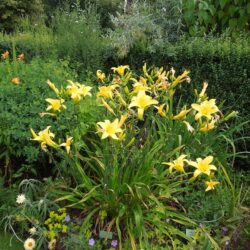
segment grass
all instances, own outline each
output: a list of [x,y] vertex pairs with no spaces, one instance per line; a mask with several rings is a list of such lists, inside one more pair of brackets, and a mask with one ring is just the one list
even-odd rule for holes
[[[23,250],[23,246],[21,242],[19,242],[14,238],[11,240],[11,235],[9,234],[3,233],[5,232],[0,232],[0,250],[11,250],[15,249],[16,250]],[[11,241],[11,245],[10,244],[10,239]]]

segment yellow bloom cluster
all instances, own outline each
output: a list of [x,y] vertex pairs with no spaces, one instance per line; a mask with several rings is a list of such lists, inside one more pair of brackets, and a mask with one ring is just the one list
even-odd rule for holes
[[68,227],[66,224],[65,218],[66,216],[66,210],[65,208],[61,208],[56,211],[51,211],[49,215],[49,218],[43,223],[47,226],[48,230],[48,231],[45,232],[46,237],[52,241],[53,240],[58,237],[60,233],[67,233]]
[[[170,173],[171,173],[174,168],[177,171],[185,173],[184,166],[186,165],[193,166],[195,169],[192,179],[196,179],[199,175],[204,174],[210,177],[212,176],[212,171],[216,171],[218,169],[213,165],[211,164],[213,160],[213,156],[207,156],[206,158],[202,159],[203,158],[198,158],[194,161],[188,160],[186,159],[187,155],[180,155],[179,157],[171,162],[163,162],[162,164],[168,165]],[[217,181],[211,181],[211,180],[205,182],[207,186],[206,192],[207,191],[214,189],[215,184],[216,185],[220,183]]]
[[[66,109],[65,100],[63,97],[63,95],[69,96],[75,103],[79,102],[83,97],[87,96],[91,96],[90,90],[93,88],[82,84],[69,80],[66,89],[62,88],[62,86],[60,90],[55,86],[56,85],[49,80],[48,79],[47,83],[57,96],[57,99],[49,98],[45,99],[49,105],[45,111],[51,111],[54,113],[43,113],[39,114],[43,117],[45,115],[56,116],[56,113],[61,111],[62,109]],[[54,148],[65,147],[67,154],[71,153],[70,152],[71,145],[73,141],[73,137],[67,137],[65,142],[59,144],[54,141],[53,140],[55,136],[50,130],[51,126],[48,126],[47,128],[41,131],[36,134],[33,129],[30,129],[33,137],[32,141],[33,140],[37,141],[41,143],[41,147],[45,152],[47,149],[47,145]]]

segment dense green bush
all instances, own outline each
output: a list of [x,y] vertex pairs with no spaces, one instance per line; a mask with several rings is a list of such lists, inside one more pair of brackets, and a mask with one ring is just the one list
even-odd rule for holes
[[[46,103],[43,97],[48,97],[51,92],[46,82],[48,79],[62,84],[65,80],[74,76],[68,69],[67,64],[54,61],[49,61],[45,62],[36,58],[29,65],[22,62],[14,62],[10,64],[8,60],[0,62],[0,162],[3,173],[6,179],[17,178],[23,176],[32,176],[36,175],[40,176],[47,175],[49,165],[48,160],[44,155],[33,143],[30,139],[31,138],[30,127],[41,129],[49,125],[46,116],[42,121],[38,114],[46,110]],[[19,77],[20,81],[20,85],[15,85],[10,81],[15,77]]]
[[187,0],[183,2],[183,16],[184,22],[188,30],[191,35],[203,34],[213,30],[218,31],[222,31],[228,28],[231,30],[241,30],[248,29],[249,21],[250,8],[250,4],[248,0],[198,0]]
[[16,28],[19,23],[21,18],[25,16],[29,16],[30,19],[34,21],[34,20],[39,21],[40,16],[43,14],[43,7],[42,0],[11,0],[1,0],[0,5],[0,31],[9,32],[13,31]]

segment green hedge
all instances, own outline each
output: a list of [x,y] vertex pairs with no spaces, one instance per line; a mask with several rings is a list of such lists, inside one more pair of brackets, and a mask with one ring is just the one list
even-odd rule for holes
[[143,62],[147,62],[150,65],[154,64],[158,66],[164,65],[169,67],[173,67],[179,72],[185,69],[190,70],[190,76],[195,87],[201,88],[203,80],[209,82],[209,87],[208,91],[211,96],[219,96],[221,101],[224,98],[226,106],[237,110],[243,115],[248,114],[248,109],[250,102],[249,94],[250,90],[250,78],[249,74],[250,70],[250,37],[236,38],[238,39],[226,38],[192,38],[184,39],[174,44],[167,44],[164,49],[153,54],[148,52],[144,49],[135,47],[131,51],[127,58],[118,63],[127,63],[136,68],[142,68]]

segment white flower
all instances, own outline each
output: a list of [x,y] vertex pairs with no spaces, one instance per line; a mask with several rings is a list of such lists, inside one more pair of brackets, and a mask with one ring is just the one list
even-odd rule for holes
[[25,195],[23,194],[19,195],[18,194],[16,201],[18,204],[22,204],[25,203],[26,199]]
[[33,238],[29,238],[25,240],[27,241],[24,242],[24,246],[25,250],[33,250],[35,248],[36,244],[35,240]]
[[29,233],[32,235],[34,235],[36,232],[37,231],[35,227],[33,227],[29,229]]
[[50,241],[48,245],[48,249],[50,250],[53,250],[55,248],[56,244],[56,239],[54,239]]

